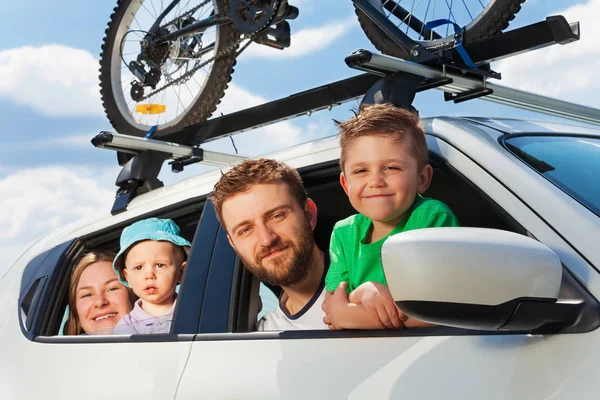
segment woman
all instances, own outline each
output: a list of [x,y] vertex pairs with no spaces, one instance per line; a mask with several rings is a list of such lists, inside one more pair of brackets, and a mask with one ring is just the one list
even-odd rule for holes
[[112,267],[115,254],[108,252],[99,252],[93,251],[83,256],[74,269],[71,278],[69,290],[69,315],[67,331],[67,335],[78,335],[84,333],[94,333],[111,334],[113,328],[122,317],[131,311],[133,302],[131,291],[120,283],[117,276]]

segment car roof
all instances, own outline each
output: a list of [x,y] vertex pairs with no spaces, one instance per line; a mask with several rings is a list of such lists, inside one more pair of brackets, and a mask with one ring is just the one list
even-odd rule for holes
[[508,134],[529,133],[540,133],[552,135],[559,134],[563,135],[566,134],[583,134],[587,135],[600,136],[600,129],[596,128],[568,124],[560,122],[542,121],[505,118],[469,117],[461,117],[457,119],[491,128],[497,131],[499,136]]

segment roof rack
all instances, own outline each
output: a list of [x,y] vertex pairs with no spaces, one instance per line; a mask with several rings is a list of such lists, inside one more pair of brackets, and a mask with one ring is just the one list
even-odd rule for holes
[[600,125],[600,110],[488,83],[487,78],[500,78],[499,74],[489,68],[488,62],[554,44],[565,44],[579,39],[579,23],[570,24],[561,16],[549,17],[545,21],[504,33],[464,46],[475,66],[465,66],[456,51],[444,51],[442,55],[431,53],[409,38],[380,14],[368,0],[353,0],[355,4],[393,40],[406,46],[413,44],[411,60],[407,61],[362,50],[358,51],[345,58],[348,66],[368,73],[338,81],[257,106],[206,121],[163,135],[157,134],[151,139],[106,132],[102,132],[91,141],[94,145],[101,148],[116,150],[120,153],[119,162],[123,168],[115,183],[119,187],[111,213],[115,214],[125,211],[129,203],[135,196],[163,185],[157,178],[163,163],[169,159],[174,172],[181,171],[187,165],[198,162],[220,166],[233,164],[243,159],[241,156],[203,151],[201,144],[235,134],[336,106],[363,96],[363,102],[390,102],[399,106],[410,107],[415,93],[435,88],[444,91],[445,99],[456,103],[478,98],[586,123]]

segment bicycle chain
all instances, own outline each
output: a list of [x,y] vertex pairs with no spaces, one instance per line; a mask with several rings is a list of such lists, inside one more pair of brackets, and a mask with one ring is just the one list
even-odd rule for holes
[[[206,65],[224,55],[225,54],[235,50],[244,39],[250,39],[241,51],[236,54],[236,57],[250,44],[257,33],[270,26],[272,22],[276,17],[277,13],[273,13],[272,18],[267,21],[263,26],[254,33],[248,36],[241,37],[231,45],[220,51],[211,58],[193,68],[186,73],[162,87],[151,92],[147,95],[141,98],[139,101],[143,101],[172,86],[190,79],[193,74]],[[211,0],[206,0],[198,6],[179,17],[160,27],[165,27],[177,20],[185,17],[191,12],[192,14],[202,6],[208,4]],[[278,1],[273,5],[276,10],[280,1]]]

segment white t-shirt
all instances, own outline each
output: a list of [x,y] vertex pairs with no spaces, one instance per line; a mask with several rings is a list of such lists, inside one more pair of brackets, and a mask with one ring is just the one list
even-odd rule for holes
[[323,281],[319,288],[309,302],[297,313],[293,315],[289,315],[282,304],[287,300],[287,296],[284,292],[280,299],[279,306],[275,311],[267,314],[257,322],[257,330],[262,331],[311,330],[329,329],[323,321],[325,314],[322,308],[322,304],[325,298],[325,287]]

